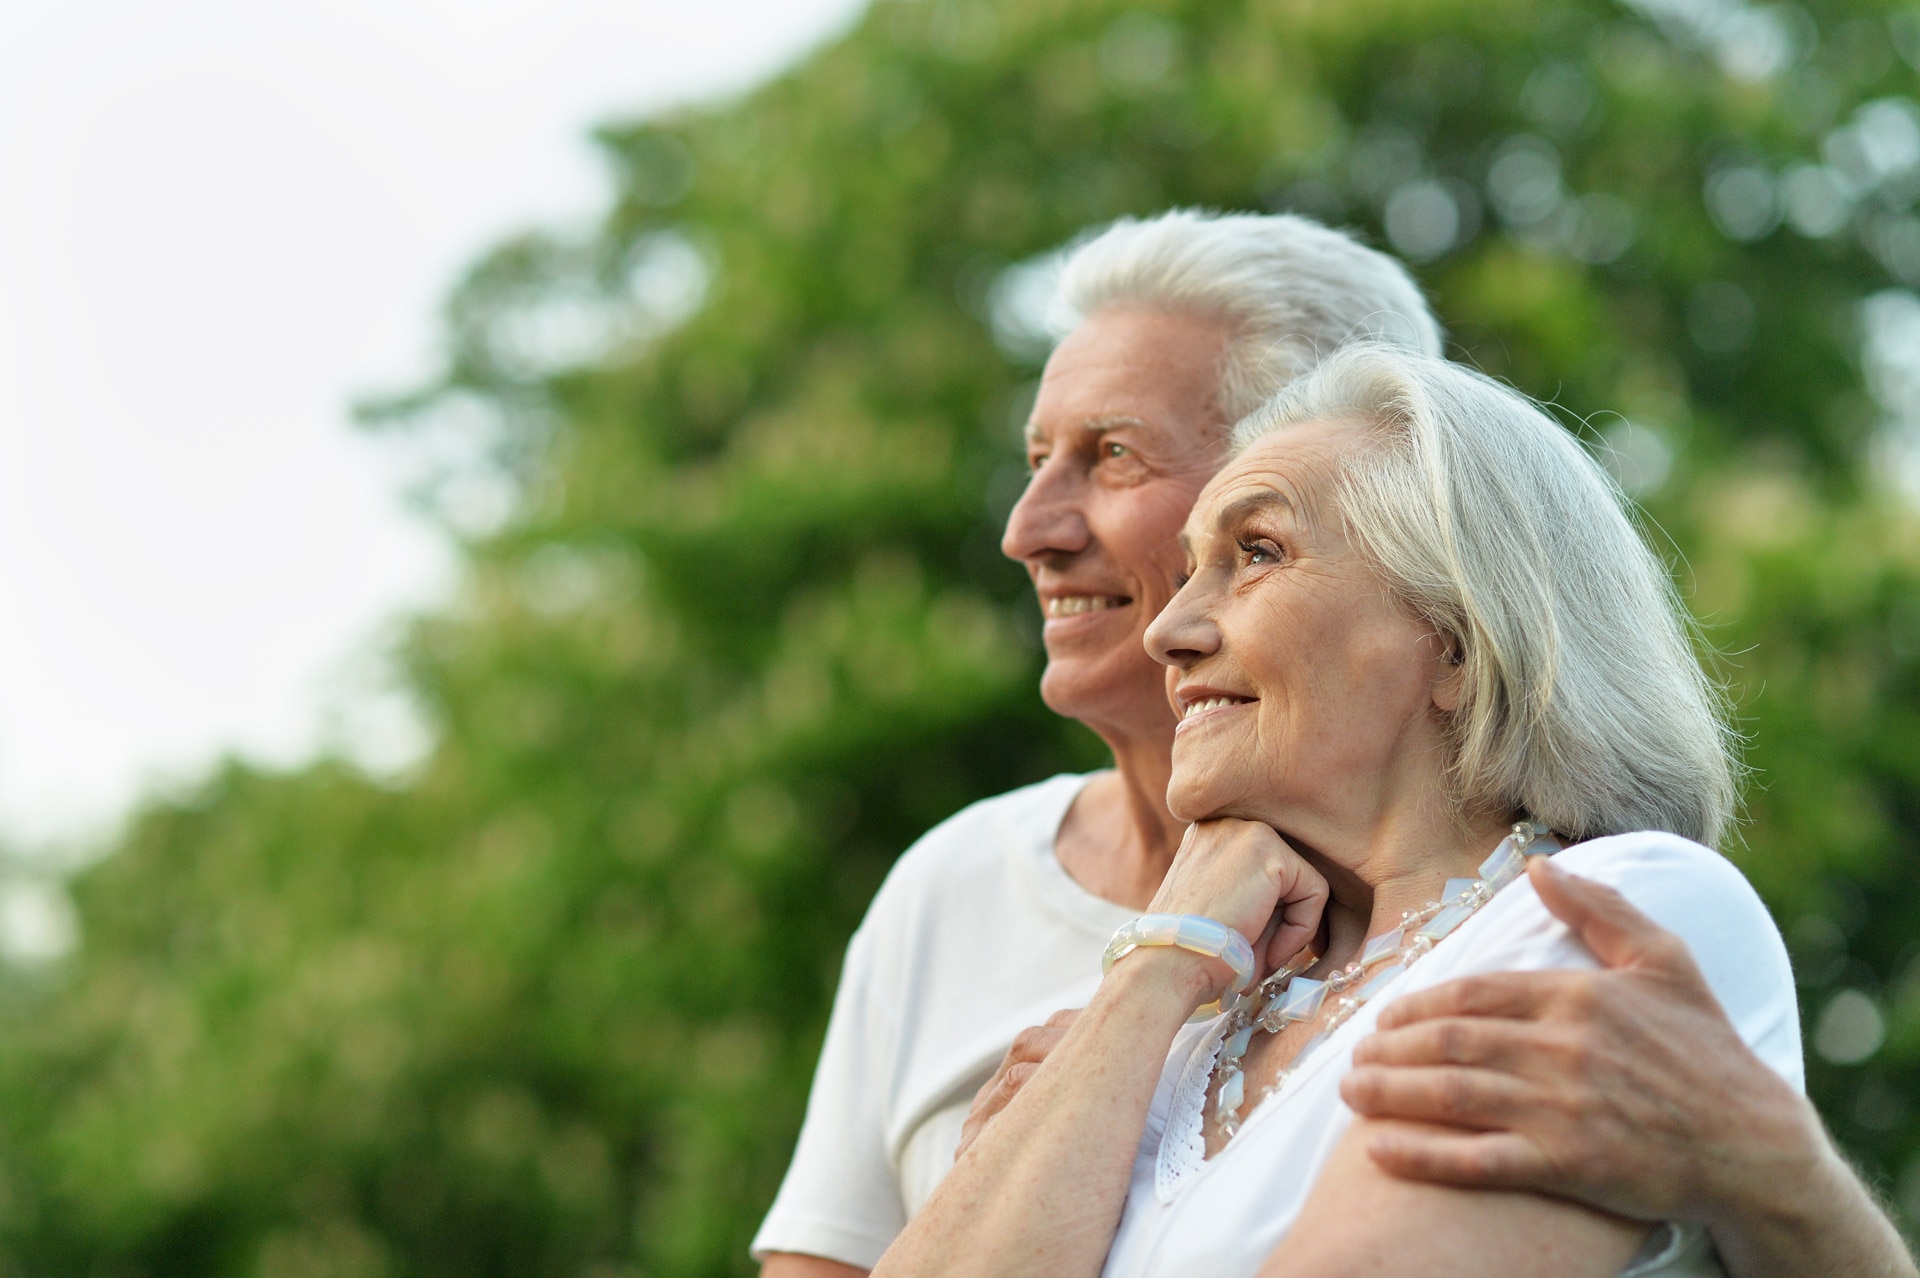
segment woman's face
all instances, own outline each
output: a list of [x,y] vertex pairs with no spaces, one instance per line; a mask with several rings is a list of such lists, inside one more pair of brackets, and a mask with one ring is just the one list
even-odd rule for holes
[[1379,822],[1397,800],[1435,790],[1441,768],[1444,708],[1452,682],[1441,639],[1398,606],[1346,538],[1332,494],[1341,453],[1361,445],[1364,427],[1353,421],[1322,421],[1287,427],[1261,440],[1217,475],[1202,492],[1185,527],[1189,579],[1150,627],[1148,650],[1168,667],[1168,684],[1178,717],[1168,807],[1186,821],[1224,815],[1260,820],[1307,839],[1326,823]]

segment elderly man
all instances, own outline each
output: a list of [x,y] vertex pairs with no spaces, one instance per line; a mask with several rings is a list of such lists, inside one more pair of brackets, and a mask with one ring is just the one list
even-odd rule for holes
[[[1150,901],[1184,833],[1164,807],[1174,715],[1141,637],[1177,587],[1182,558],[1175,538],[1198,492],[1222,462],[1228,427],[1335,346],[1354,335],[1382,336],[1437,354],[1440,334],[1418,290],[1397,262],[1302,218],[1171,213],[1146,222],[1123,221],[1074,251],[1062,272],[1061,293],[1080,321],[1049,359],[1027,432],[1031,480],[1010,518],[1002,548],[1028,568],[1045,618],[1045,703],[1093,728],[1113,750],[1114,770],[1058,778],[971,806],[929,833],[900,859],[851,943],[795,1160],[753,1247],[767,1278],[839,1277],[868,1270],[950,1167],[963,1138],[1000,1108],[1051,1043],[1053,1031],[1021,1031],[1089,998],[1108,936]],[[1349,1105],[1375,1116],[1414,1120],[1370,1151],[1384,1167],[1404,1175],[1562,1194],[1635,1218],[1701,1220],[1738,1273],[1912,1274],[1901,1242],[1832,1148],[1804,1100],[1740,1044],[1681,948],[1618,902],[1577,890],[1560,908],[1611,971],[1484,978],[1406,1001],[1366,1049],[1344,1092]],[[1698,1078],[1705,1052],[1662,1051],[1648,1042],[1713,1044],[1713,1085]]]

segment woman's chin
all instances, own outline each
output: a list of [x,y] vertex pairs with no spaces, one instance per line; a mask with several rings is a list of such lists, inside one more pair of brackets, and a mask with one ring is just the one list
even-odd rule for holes
[[1221,815],[1231,803],[1232,796],[1201,778],[1184,779],[1177,767],[1169,783],[1166,799],[1169,812],[1178,820],[1189,824]]

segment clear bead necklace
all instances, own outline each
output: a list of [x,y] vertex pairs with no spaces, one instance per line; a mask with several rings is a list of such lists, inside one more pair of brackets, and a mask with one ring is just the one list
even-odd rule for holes
[[1292,1023],[1313,1021],[1330,1004],[1332,1010],[1291,1061],[1262,1091],[1261,1100],[1274,1095],[1309,1056],[1373,997],[1524,872],[1528,856],[1558,852],[1562,846],[1543,823],[1529,820],[1518,822],[1477,870],[1477,877],[1448,879],[1441,897],[1416,910],[1405,911],[1398,927],[1366,941],[1357,960],[1319,980],[1302,975],[1320,956],[1305,952],[1226,1005],[1227,1024],[1208,1084],[1217,1088],[1216,1122],[1224,1140],[1233,1138],[1240,1126],[1247,1079],[1241,1066],[1256,1033],[1276,1034]]

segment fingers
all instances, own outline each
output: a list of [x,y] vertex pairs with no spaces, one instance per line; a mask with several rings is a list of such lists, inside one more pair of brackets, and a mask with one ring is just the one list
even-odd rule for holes
[[1602,964],[1610,968],[1653,965],[1697,970],[1683,943],[1643,914],[1613,888],[1570,874],[1553,863],[1552,857],[1532,857],[1527,870],[1536,892],[1551,913],[1571,928]]
[[1396,1029],[1376,1031],[1354,1046],[1354,1065],[1401,1066],[1462,1065],[1513,1071],[1516,1066],[1536,1056],[1552,1044],[1553,1031],[1533,1022],[1479,1017],[1475,1018],[1454,1017],[1423,1021]]
[[1383,1008],[1376,1022],[1380,1030],[1400,1028],[1420,1021],[1457,1017],[1485,1017],[1527,1020],[1538,1019],[1572,980],[1586,978],[1584,973],[1564,971],[1490,973],[1461,978],[1403,996]]
[[1063,1039],[1083,1009],[1063,1009],[1052,1014],[1043,1026],[1029,1027],[1017,1035],[994,1075],[977,1092],[963,1125],[956,1158],[973,1142],[991,1119],[1004,1109]]
[[1398,1177],[1472,1188],[1552,1189],[1553,1167],[1537,1148],[1524,1137],[1502,1132],[1468,1134],[1385,1123],[1366,1138],[1367,1154],[1385,1171]]
[[1270,825],[1237,817],[1212,817],[1191,824],[1152,902],[1152,910],[1168,913],[1196,913],[1222,922],[1250,940],[1262,935],[1277,916],[1282,943],[1298,947],[1308,936],[1328,897],[1325,882]]
[[[1002,1071],[1017,1063],[1040,1064],[1064,1038],[1076,1012],[1057,1013],[1043,1026],[1030,1027],[1017,1034],[1001,1066]],[[1062,1016],[1068,1017],[1064,1023],[1056,1024],[1056,1020]]]
[[1481,1069],[1457,1067],[1400,1068],[1360,1067],[1351,1071],[1340,1083],[1341,1096],[1355,1112],[1365,1117],[1426,1123],[1470,1131],[1508,1130],[1515,1126],[1516,1117],[1528,1110],[1534,1095],[1529,1087],[1509,1075]]
[[955,1155],[956,1159],[974,1142],[992,1119],[1004,1110],[1021,1088],[1040,1067],[1036,1062],[1007,1062],[977,1094],[963,1125]]
[[1297,855],[1291,855],[1282,865],[1288,877],[1282,882],[1278,926],[1266,950],[1270,968],[1276,968],[1297,954],[1315,939],[1330,895],[1330,889],[1326,879]]

